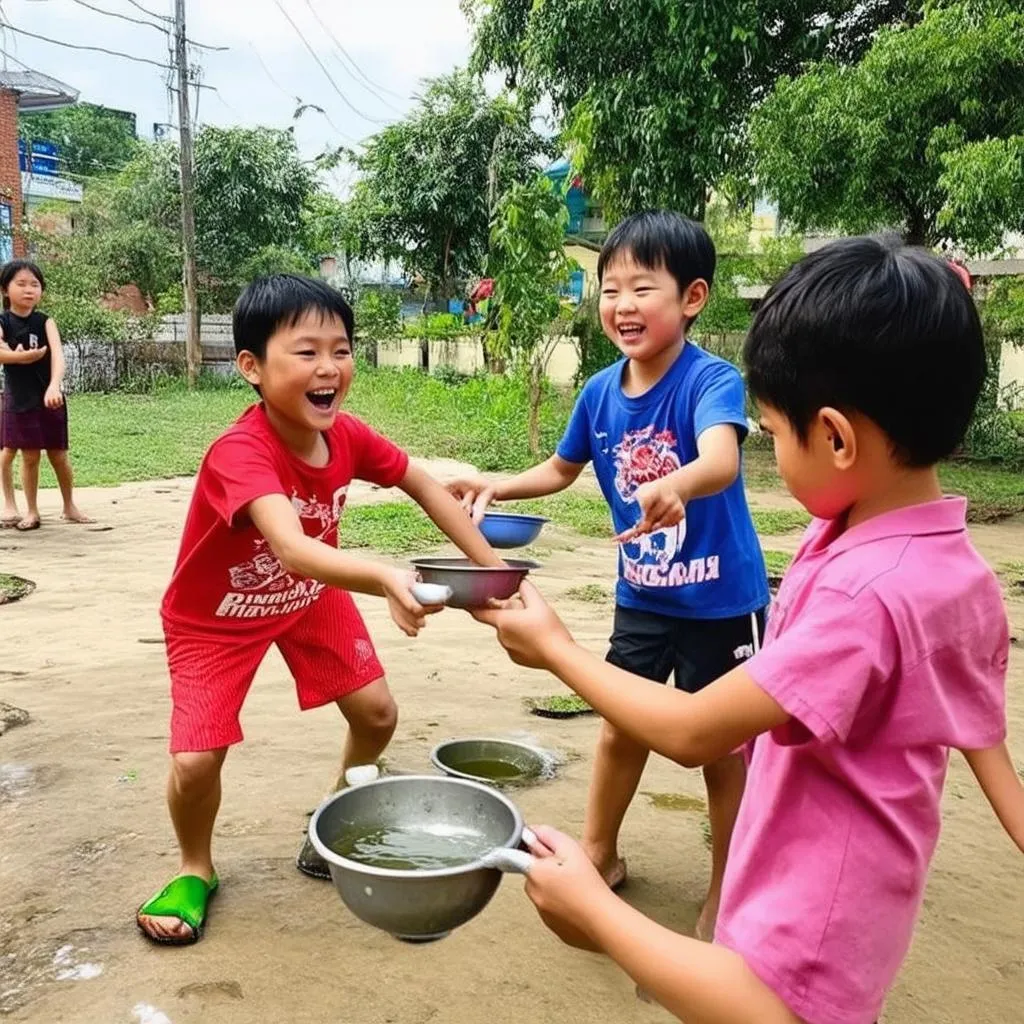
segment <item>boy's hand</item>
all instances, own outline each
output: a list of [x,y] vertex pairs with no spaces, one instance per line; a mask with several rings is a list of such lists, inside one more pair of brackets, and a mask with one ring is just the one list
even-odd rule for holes
[[473,523],[479,525],[483,518],[488,507],[495,498],[496,486],[487,481],[484,477],[478,475],[460,478],[448,484],[447,489],[460,503],[471,516]]
[[579,844],[575,840],[552,828],[540,826],[534,830],[539,843],[529,847],[535,859],[526,877],[525,891],[536,907],[546,926],[564,942],[574,947],[594,952],[602,951],[588,928],[587,919],[599,902],[610,895],[608,887]]
[[46,408],[51,409],[59,409],[64,403],[64,397],[59,386],[52,383],[45,392],[44,401]]
[[561,647],[571,647],[574,643],[573,638],[556,614],[531,584],[525,581],[520,588],[518,596],[505,603],[502,607],[472,611],[474,619],[496,628],[499,641],[514,662],[526,667],[542,669],[550,667],[555,652]]
[[626,543],[643,534],[647,534],[676,525],[682,521],[685,516],[685,504],[677,489],[677,486],[668,476],[642,485],[635,493],[635,499],[642,512],[641,518],[637,525],[614,538],[619,543]]
[[411,588],[418,580],[416,574],[410,571],[398,570],[387,570],[382,580],[382,585],[392,619],[405,634],[414,638],[426,624],[426,616],[443,610],[444,605],[423,606],[412,595]]

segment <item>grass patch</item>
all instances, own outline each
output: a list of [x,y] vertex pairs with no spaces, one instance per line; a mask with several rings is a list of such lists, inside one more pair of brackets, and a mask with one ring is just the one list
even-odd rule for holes
[[571,529],[586,537],[610,539],[614,534],[610,511],[603,498],[576,493],[570,491],[538,499],[512,503],[508,506],[510,510],[545,516],[557,525]]
[[753,508],[751,513],[756,531],[761,535],[770,536],[786,534],[805,528],[810,521],[810,516],[802,510],[788,509],[763,509]]
[[339,545],[344,548],[370,548],[385,555],[400,555],[425,552],[440,546],[448,540],[418,506],[408,503],[396,502],[351,507],[343,512],[339,527]]
[[994,522],[1024,513],[1024,472],[1015,472],[996,466],[972,464],[960,461],[942,464],[939,470],[944,493],[964,495],[968,500],[968,521],[973,522]]
[[713,846],[713,841],[711,829],[711,824],[709,818],[704,817],[701,824],[701,831],[704,844],[707,849],[711,850]]
[[32,593],[35,589],[35,583],[21,577],[8,574],[0,573],[0,605],[16,601]]
[[546,713],[560,717],[588,714],[593,710],[589,704],[577,695],[555,695],[539,698],[528,698],[525,702],[530,711],[542,714]]
[[607,588],[599,584],[590,583],[579,586],[573,587],[566,591],[566,596],[573,600],[586,603],[603,604],[612,601],[613,593]]
[[[256,397],[249,387],[208,382],[191,392],[175,381],[162,384],[148,394],[74,394],[69,400],[72,455],[79,485],[108,486],[126,482],[194,475],[208,446]],[[524,384],[511,378],[481,376],[450,384],[414,370],[373,369],[361,364],[345,407],[416,456],[464,460],[484,471],[515,472],[534,464],[526,440],[527,400]],[[970,521],[990,522],[1024,513],[1024,472],[958,461],[939,467],[944,490],[968,497]],[[521,504],[589,537],[611,537],[610,515],[602,499],[566,494]],[[744,446],[744,478],[749,489],[783,490],[768,439],[752,436]],[[570,394],[550,387],[541,408],[541,452],[554,451],[574,401]],[[49,464],[43,459],[43,486],[56,486]]]
[[1011,589],[1024,591],[1024,562],[1017,561],[1005,563],[998,569],[998,574],[1005,584]]
[[763,554],[765,561],[766,567],[769,577],[781,578],[787,570],[792,561],[793,557],[791,554],[775,550],[764,550]]

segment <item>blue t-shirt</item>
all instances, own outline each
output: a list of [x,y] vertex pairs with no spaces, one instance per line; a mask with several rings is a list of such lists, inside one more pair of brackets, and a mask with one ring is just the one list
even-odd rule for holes
[[[736,367],[688,342],[662,379],[641,397],[626,396],[621,385],[625,359],[595,374],[582,389],[556,454],[572,463],[592,462],[618,534],[634,527],[642,516],[634,495],[641,485],[672,473],[698,457],[697,438],[707,429],[720,424],[734,424],[743,439],[747,431],[743,381]],[[746,501],[741,475],[728,488],[717,494],[688,502],[684,522],[620,545],[617,603],[624,607],[684,618],[717,619],[743,616],[767,606],[769,598],[765,564]]]

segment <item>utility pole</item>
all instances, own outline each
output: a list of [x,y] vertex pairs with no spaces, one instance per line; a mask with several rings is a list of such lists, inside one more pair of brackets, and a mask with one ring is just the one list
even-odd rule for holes
[[175,64],[177,72],[177,104],[180,138],[180,159],[184,308],[186,327],[186,369],[189,386],[194,386],[197,381],[202,361],[199,312],[197,302],[195,221],[194,210],[195,200],[193,146],[189,94],[189,71],[186,34],[185,0],[175,0],[174,30],[175,34]]

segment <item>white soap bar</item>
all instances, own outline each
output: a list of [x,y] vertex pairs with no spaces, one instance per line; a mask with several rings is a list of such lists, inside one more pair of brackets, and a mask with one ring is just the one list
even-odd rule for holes
[[446,604],[453,594],[452,588],[444,585],[421,583],[416,583],[411,588],[412,595],[421,605],[437,605]]
[[379,778],[379,768],[375,765],[364,765],[362,766],[354,766],[346,770],[345,775],[345,781],[347,785],[351,787],[375,781]]

